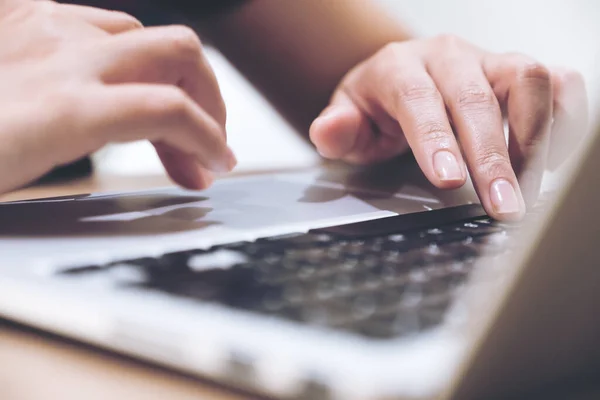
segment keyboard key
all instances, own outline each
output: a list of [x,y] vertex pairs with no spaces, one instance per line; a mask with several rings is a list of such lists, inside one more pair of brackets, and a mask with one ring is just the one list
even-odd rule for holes
[[507,252],[514,243],[510,235],[515,225],[498,223],[483,215],[479,206],[454,209],[462,218],[450,220],[447,213],[434,211],[312,231],[306,234],[299,233],[216,246],[208,251],[202,249],[170,253],[159,257],[148,257],[95,266],[83,266],[64,270],[61,275],[85,279],[89,275],[106,273],[119,287],[158,291],[177,297],[219,304],[228,307],[328,329],[341,330],[374,339],[387,339],[413,335],[435,327],[442,323],[455,295],[466,282],[483,253],[498,256]]

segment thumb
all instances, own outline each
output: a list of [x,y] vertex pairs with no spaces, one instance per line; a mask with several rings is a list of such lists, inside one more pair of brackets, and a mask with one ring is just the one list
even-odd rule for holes
[[359,109],[345,93],[338,93],[334,97],[329,105],[312,124],[310,128],[310,138],[317,150],[323,157],[331,159],[341,159],[355,152],[361,141],[361,136],[365,137],[369,135],[371,130],[369,118]]

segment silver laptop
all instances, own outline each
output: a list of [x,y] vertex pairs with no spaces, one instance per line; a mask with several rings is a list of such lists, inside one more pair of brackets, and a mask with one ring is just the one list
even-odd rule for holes
[[0,314],[6,318],[257,393],[284,399],[445,399],[500,398],[575,374],[600,361],[600,301],[600,254],[597,249],[600,238],[600,192],[597,176],[600,166],[600,133],[588,136],[555,196],[546,196],[545,207],[534,208],[523,224],[502,224],[489,219],[470,192],[441,193],[427,185],[418,171],[406,172],[411,160],[364,171],[332,166],[294,172],[223,179],[204,192],[190,192],[173,188],[131,193],[97,194],[0,204]]

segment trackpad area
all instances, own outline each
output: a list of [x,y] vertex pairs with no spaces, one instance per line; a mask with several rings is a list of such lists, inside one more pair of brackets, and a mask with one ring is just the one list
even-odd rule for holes
[[303,231],[328,224],[338,224],[403,213],[416,212],[441,207],[440,202],[434,198],[366,189],[341,182],[320,179],[320,175],[312,173],[291,173],[226,179],[219,181],[208,190],[196,192],[175,188],[170,188],[130,193],[96,194],[63,198],[0,204],[0,250],[7,258],[23,258],[53,255],[68,257],[93,252],[113,253],[123,255],[140,248],[154,248],[159,252],[161,247],[209,246],[214,243],[247,238],[255,232],[260,235],[263,230],[267,235],[295,231]]

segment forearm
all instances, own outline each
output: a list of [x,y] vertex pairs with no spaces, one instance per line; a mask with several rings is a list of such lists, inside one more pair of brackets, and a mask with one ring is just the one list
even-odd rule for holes
[[306,133],[311,122],[327,104],[332,93],[344,75],[354,66],[374,53],[389,42],[407,40],[411,35],[398,22],[388,17],[374,2],[365,0],[313,0],[291,1],[269,0],[252,0],[230,12],[203,22],[200,27],[202,34],[213,43],[257,86],[286,118],[301,132]]

